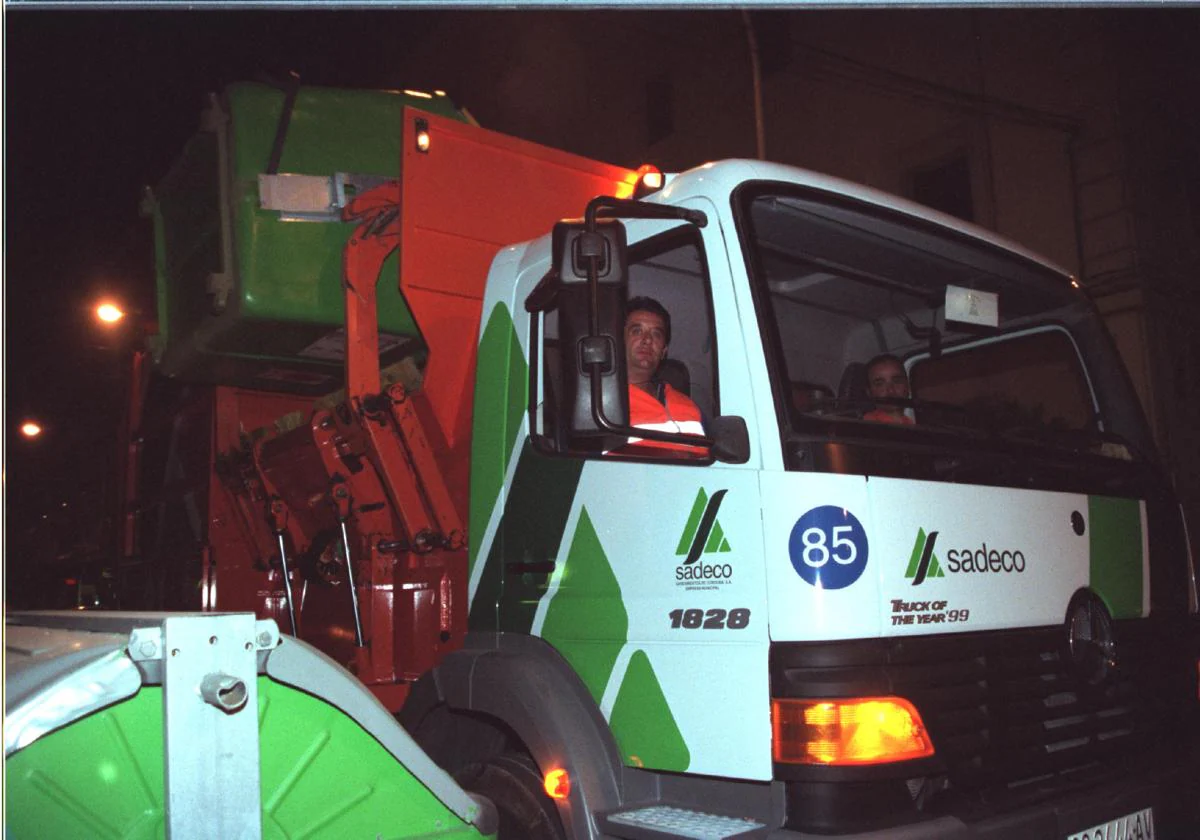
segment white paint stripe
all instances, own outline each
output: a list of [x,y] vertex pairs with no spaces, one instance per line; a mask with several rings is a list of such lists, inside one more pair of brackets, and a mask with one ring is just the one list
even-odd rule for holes
[[581,494],[577,493],[565,525],[558,553],[555,559],[555,569],[548,583],[546,592],[539,601],[532,624],[530,634],[539,638],[551,602],[557,593],[577,528],[582,509]]
[[610,720],[613,708],[633,654],[639,649],[633,644],[625,643],[621,649],[616,659],[607,684],[599,705],[601,713],[605,720]]
[[506,506],[507,497],[520,458],[518,450],[528,435],[526,414],[514,442],[513,450],[509,458],[505,476],[482,538],[475,565],[471,572],[468,590],[468,611],[472,605],[493,543]]

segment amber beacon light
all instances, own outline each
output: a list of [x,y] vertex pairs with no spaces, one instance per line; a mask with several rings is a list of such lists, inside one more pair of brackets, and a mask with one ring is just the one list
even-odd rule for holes
[[772,705],[773,756],[776,762],[813,765],[865,765],[886,763],[932,756],[935,750],[916,709],[909,701],[896,697],[868,697],[819,700],[774,699]]
[[634,198],[641,198],[662,188],[664,184],[664,177],[662,172],[651,164],[643,164],[636,172],[637,178],[634,193]]

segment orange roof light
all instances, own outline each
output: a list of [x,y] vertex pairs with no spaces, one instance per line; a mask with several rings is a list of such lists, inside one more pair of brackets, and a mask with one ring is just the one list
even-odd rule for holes
[[634,193],[634,198],[641,198],[662,188],[665,180],[662,172],[656,167],[650,164],[643,164],[637,171],[637,180]]
[[897,697],[868,697],[824,700],[773,699],[772,705],[773,759],[781,763],[820,765],[862,765],[886,763],[932,756],[935,750],[916,709],[908,700]]
[[571,786],[570,779],[568,772],[564,769],[559,768],[547,772],[544,777],[544,789],[548,796],[556,800],[563,800],[568,798]]

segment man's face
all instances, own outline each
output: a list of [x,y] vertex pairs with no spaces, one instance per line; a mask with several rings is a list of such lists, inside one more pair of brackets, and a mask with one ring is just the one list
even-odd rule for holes
[[634,310],[627,315],[624,330],[625,343],[629,380],[631,384],[641,384],[652,379],[666,353],[667,346],[664,320],[659,315],[645,310]]
[[[868,371],[868,389],[870,396],[878,398],[909,398],[909,385],[906,373],[901,365],[891,360],[884,360],[871,367]],[[884,405],[879,408],[886,412],[898,414],[903,412],[902,406],[896,405]]]

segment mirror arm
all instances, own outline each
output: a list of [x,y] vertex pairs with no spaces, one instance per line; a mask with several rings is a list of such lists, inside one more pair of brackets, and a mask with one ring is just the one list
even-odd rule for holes
[[595,222],[598,217],[619,217],[649,219],[676,219],[692,223],[702,228],[707,226],[707,216],[703,211],[662,205],[631,199],[621,199],[610,196],[598,196],[590,201],[585,212],[585,221],[589,231],[595,231]]

